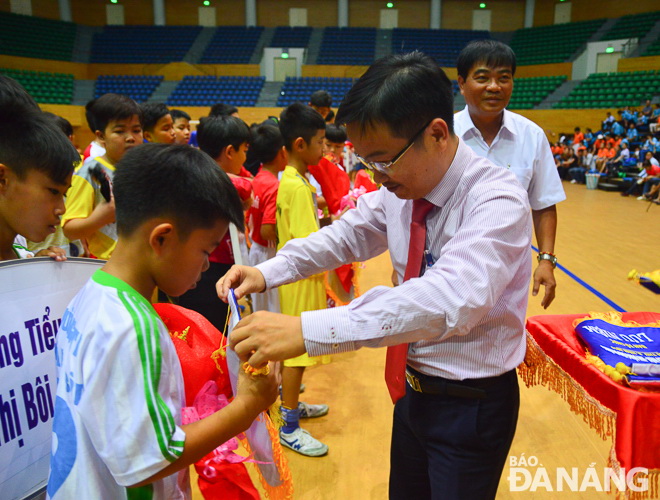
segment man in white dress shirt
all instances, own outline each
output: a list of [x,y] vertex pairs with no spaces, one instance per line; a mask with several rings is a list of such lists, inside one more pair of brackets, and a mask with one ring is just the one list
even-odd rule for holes
[[513,89],[513,80],[516,67],[515,54],[509,46],[494,40],[480,40],[469,43],[461,52],[457,61],[458,82],[466,103],[466,108],[454,116],[455,134],[478,154],[515,173],[519,181],[528,193],[537,243],[539,250],[537,267],[534,273],[533,296],[537,295],[541,285],[546,288],[541,304],[546,309],[554,299],[556,284],[553,272],[557,262],[554,250],[557,222],[556,204],[566,198],[546,136],[540,127],[526,118],[505,109],[509,102]]
[[[359,160],[373,171],[381,190],[361,196],[356,209],[307,238],[291,240],[274,258],[256,267],[234,266],[218,283],[218,293],[223,299],[234,286],[238,297],[286,284],[349,262],[368,260],[388,250],[401,285],[395,288],[377,286],[343,307],[303,313],[301,318],[259,311],[243,320],[233,331],[229,341],[241,358],[256,366],[308,352],[313,356],[408,343],[405,395],[395,403],[391,456],[390,491],[391,499],[494,499],[518,419],[519,395],[515,368],[523,359],[525,351],[524,325],[530,272],[531,217],[527,196],[513,174],[476,155],[453,134],[453,98],[450,80],[431,58],[416,52],[377,60],[348,93],[337,114],[338,123],[345,123]],[[412,210],[423,199],[427,207],[424,264],[407,280],[403,280],[409,258]]]

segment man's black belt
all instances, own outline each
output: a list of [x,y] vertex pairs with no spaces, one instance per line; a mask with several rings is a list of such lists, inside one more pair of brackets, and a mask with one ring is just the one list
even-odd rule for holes
[[406,369],[406,380],[413,390],[420,393],[436,395],[444,395],[456,397],[475,399],[483,399],[487,397],[487,388],[499,380],[503,375],[492,377],[477,379],[455,380],[446,379],[441,377],[434,377],[420,373],[408,366]]

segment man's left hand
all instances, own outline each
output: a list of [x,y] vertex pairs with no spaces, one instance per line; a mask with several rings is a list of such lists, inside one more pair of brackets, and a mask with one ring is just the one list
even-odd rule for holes
[[534,272],[534,282],[532,295],[536,297],[542,284],[545,288],[545,293],[541,303],[541,306],[546,310],[555,298],[556,283],[554,275],[554,269],[549,261],[541,261]]
[[260,368],[270,361],[281,361],[298,356],[306,352],[302,331],[301,317],[292,316],[263,311],[259,311],[245,318],[239,322],[230,335],[229,344],[234,350],[242,361],[246,361],[255,368]]

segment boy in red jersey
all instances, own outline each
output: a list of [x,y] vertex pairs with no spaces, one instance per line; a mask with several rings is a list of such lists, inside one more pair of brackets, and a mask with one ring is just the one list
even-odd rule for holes
[[[250,148],[252,156],[262,164],[253,182],[254,201],[247,214],[248,223],[252,244],[249,255],[249,264],[254,266],[275,256],[277,243],[276,218],[276,205],[279,182],[277,177],[279,172],[283,171],[287,164],[288,157],[279,128],[273,125],[263,124],[253,128]],[[274,312],[280,312],[279,298],[277,288],[262,294],[253,294],[253,311],[264,310]]]
[[340,215],[340,205],[342,197],[349,193],[350,189],[350,180],[346,172],[341,165],[343,153],[344,143],[347,137],[345,129],[334,124],[328,124],[326,128],[323,151],[324,156],[320,161],[318,165],[308,167],[309,172],[320,185],[331,216],[336,216]]
[[[251,180],[239,176],[245,162],[250,136],[248,126],[239,118],[232,116],[212,116],[203,118],[197,128],[197,138],[199,149],[211,157],[216,163],[229,177],[237,191],[246,211],[251,202],[252,188]],[[209,256],[210,266],[202,275],[196,287],[188,291],[178,298],[179,305],[198,312],[207,319],[220,331],[224,331],[227,315],[227,304],[218,299],[215,293],[215,282],[235,263],[235,252],[240,251],[232,246],[228,230],[220,244]]]

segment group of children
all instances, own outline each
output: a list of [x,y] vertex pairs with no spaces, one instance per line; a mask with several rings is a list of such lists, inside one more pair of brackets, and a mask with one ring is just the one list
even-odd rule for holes
[[587,127],[585,134],[576,126],[574,134],[562,143],[554,143],[551,147],[560,177],[573,183],[585,184],[587,173],[597,173],[610,177],[625,176],[634,179],[621,193],[623,197],[639,193],[638,200],[646,199],[656,201],[657,195],[656,187],[660,182],[660,140],[651,133],[634,141],[628,137],[615,134],[612,130],[614,125],[622,125],[607,114],[613,120],[602,122],[609,125],[595,134]]
[[[328,125],[328,131],[338,129],[344,134],[340,143],[329,142],[326,136],[326,124],[322,115],[309,106],[297,102],[285,109],[277,121],[270,119],[249,128],[241,119],[231,114],[215,114],[201,119],[196,132],[198,148],[209,155],[231,179],[245,209],[250,247],[248,252],[244,239],[240,239],[238,249],[228,233],[211,255],[209,269],[203,273],[196,287],[178,298],[178,304],[201,313],[221,331],[225,328],[227,305],[218,299],[215,289],[216,283],[236,261],[237,254],[241,253],[241,261],[256,265],[270,258],[291,239],[304,237],[319,229],[319,207],[327,205],[327,201],[319,197],[308,176],[308,167],[319,165],[323,156],[344,147],[345,132],[334,125]],[[299,398],[305,368],[319,362],[305,355],[285,362],[282,369],[281,408],[284,424],[280,432],[281,444],[307,456],[322,456],[329,448],[300,427],[299,419],[319,417],[328,413],[328,406],[302,403]],[[324,275],[319,275],[295,284],[288,285],[253,297],[253,309],[297,315],[304,311],[324,308],[327,302]],[[346,179],[346,196],[350,188],[348,176],[335,155],[336,162],[325,166]],[[254,177],[244,168],[249,147],[251,161],[262,166]],[[324,183],[331,198],[336,196],[329,184]]]
[[[93,497],[132,498],[142,487],[156,498],[185,498],[188,486],[183,476],[189,465],[249,426],[256,416],[274,402],[278,391],[276,374],[254,377],[241,373],[238,390],[230,406],[194,424],[181,425],[182,372],[167,330],[150,303],[157,295],[203,313],[221,332],[226,323],[226,305],[217,298],[215,283],[236,260],[229,229],[232,224],[241,235],[247,220],[248,238],[241,240],[246,260],[255,265],[272,257],[289,239],[305,237],[319,228],[319,207],[332,206],[332,213],[338,215],[338,199],[348,195],[351,182],[341,164],[346,131],[332,124],[327,126],[323,116],[312,107],[298,102],[285,109],[279,118],[249,127],[235,115],[222,112],[201,119],[195,135],[199,149],[190,146],[190,116],[160,104],[139,105],[125,95],[107,94],[87,104],[86,117],[96,139],[83,156],[75,150],[66,128],[42,110],[16,82],[2,76],[0,97],[0,205],[0,261],[30,256],[27,240],[38,244],[60,232],[61,244],[50,245],[38,253],[59,260],[78,253],[107,260],[68,306],[55,350],[58,374],[53,431],[54,438],[48,492],[50,498]],[[305,355],[286,361],[282,370],[280,392],[284,425],[279,436],[282,444],[306,456],[324,456],[329,448],[300,427],[299,419],[327,415],[328,405],[309,405],[298,400],[305,368],[319,362]],[[327,307],[324,277],[319,275],[254,298],[253,309],[299,315],[302,311]],[[318,186],[326,185],[327,200],[310,184],[309,166],[316,167]],[[244,167],[248,150],[261,167],[254,178]]]

